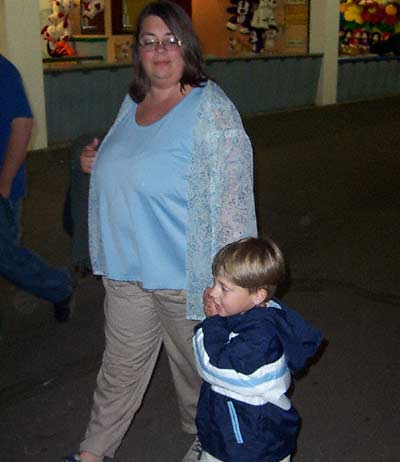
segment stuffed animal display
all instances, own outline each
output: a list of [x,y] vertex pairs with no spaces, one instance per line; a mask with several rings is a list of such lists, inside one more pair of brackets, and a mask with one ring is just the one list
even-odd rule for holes
[[55,0],[50,2],[51,9],[52,13],[48,17],[48,23],[42,30],[43,39],[53,42],[60,41],[67,41],[71,36],[71,27],[69,17],[69,15],[74,7],[75,6],[73,0]]
[[[278,0],[231,0],[227,12],[232,15],[226,24],[227,28],[232,31],[237,31],[242,34],[248,34],[251,46],[251,50],[255,53],[260,53],[266,50],[272,51],[275,44],[275,39],[279,31],[275,17],[275,11]],[[230,38],[230,46],[232,40]]]
[[386,51],[395,53],[396,49],[396,39],[392,41],[391,38],[399,32],[400,28],[400,0],[341,0],[340,7],[340,21],[339,44],[339,50],[341,54],[356,55],[370,53],[385,54]]
[[53,0],[55,1],[50,1],[51,13],[48,17],[48,24],[42,28],[41,33],[44,39],[48,42],[47,45],[48,52],[50,56],[55,56],[74,55],[74,49],[65,43],[71,38],[71,25],[69,16],[75,6],[73,0]]

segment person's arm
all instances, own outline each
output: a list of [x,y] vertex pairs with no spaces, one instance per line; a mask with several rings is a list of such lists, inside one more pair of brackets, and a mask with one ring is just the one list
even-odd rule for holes
[[227,244],[244,237],[257,236],[253,183],[253,153],[250,140],[244,129],[241,118],[235,106],[218,87],[214,87],[214,102],[211,106],[208,121],[209,125],[208,129],[213,135],[212,139],[207,138],[209,145],[208,149],[212,158],[209,181],[210,195],[210,205],[212,212],[211,224],[213,237],[213,248],[215,252]]
[[251,143],[243,127],[239,117],[236,113],[231,122],[231,126],[223,131],[218,140],[218,148],[217,155],[219,156],[220,176],[217,186],[219,190],[219,201],[217,205],[219,211],[217,239],[219,240],[217,247],[218,249],[229,243],[244,237],[257,236],[257,230],[255,212],[253,184],[253,155]]
[[269,401],[277,402],[286,390],[290,382],[290,374],[287,368],[279,340],[267,325],[260,323],[231,331],[227,318],[215,316],[205,320],[195,332],[194,341],[194,346],[199,373],[205,381],[212,385],[214,390],[243,401],[254,401],[253,404],[264,404]]
[[11,122],[11,131],[6,150],[3,164],[0,170],[0,193],[3,197],[8,198],[10,194],[13,181],[19,169],[26,159],[28,145],[30,140],[33,124],[33,118],[17,117]]

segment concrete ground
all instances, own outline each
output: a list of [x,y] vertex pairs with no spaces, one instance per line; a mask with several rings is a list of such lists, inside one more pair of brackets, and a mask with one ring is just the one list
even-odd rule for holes
[[[308,372],[296,381],[293,399],[303,418],[295,462],[398,462],[400,453],[399,358],[400,310],[399,258],[400,214],[399,176],[400,170],[400,96],[379,100],[274,114],[246,119],[245,124],[254,146],[257,207],[261,231],[270,235],[283,247],[290,264],[291,280],[283,295],[284,301],[294,307],[325,334],[328,344]],[[57,462],[64,455],[76,449],[87,422],[93,388],[103,346],[102,287],[97,279],[77,277],[77,308],[74,318],[65,325],[56,324],[52,318],[50,305],[27,296],[0,280],[0,438],[0,462]],[[63,233],[61,221],[63,200],[68,181],[67,150],[59,149],[32,154],[29,163],[30,194],[24,211],[25,243],[55,264],[68,264],[70,239]],[[166,358],[162,353],[151,384],[142,406],[116,457],[115,462],[179,462],[192,439],[180,431],[174,392]]]

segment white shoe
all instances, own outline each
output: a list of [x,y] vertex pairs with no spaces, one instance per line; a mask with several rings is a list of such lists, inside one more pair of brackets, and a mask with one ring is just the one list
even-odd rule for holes
[[193,442],[188,451],[182,460],[182,462],[196,462],[200,460],[202,449],[201,444],[197,436],[196,436]]

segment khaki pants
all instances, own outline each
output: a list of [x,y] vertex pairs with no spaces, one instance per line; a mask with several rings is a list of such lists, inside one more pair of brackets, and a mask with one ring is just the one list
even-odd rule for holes
[[185,316],[185,292],[178,290],[144,290],[139,283],[115,281],[102,278],[106,292],[105,303],[105,329],[106,345],[102,365],[99,371],[90,420],[84,440],[79,448],[100,457],[113,457],[136,412],[140,406],[154,369],[163,342],[166,349],[177,395],[183,431],[196,434],[195,416],[201,380],[197,373],[192,343],[193,329],[197,322],[187,320]]

